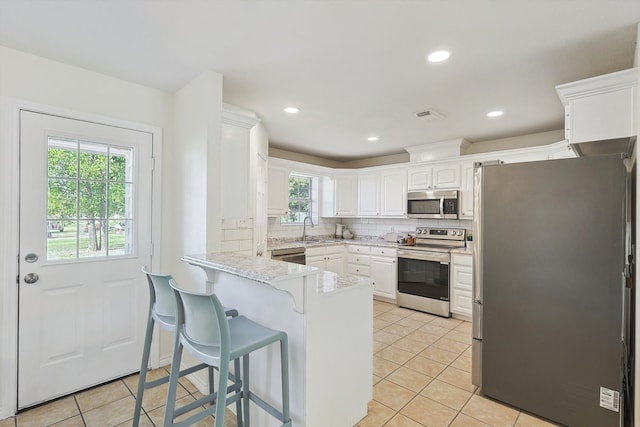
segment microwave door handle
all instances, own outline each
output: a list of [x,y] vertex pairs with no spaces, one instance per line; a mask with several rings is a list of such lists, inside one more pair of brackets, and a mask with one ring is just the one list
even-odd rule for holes
[[444,196],[440,198],[440,215],[444,215]]

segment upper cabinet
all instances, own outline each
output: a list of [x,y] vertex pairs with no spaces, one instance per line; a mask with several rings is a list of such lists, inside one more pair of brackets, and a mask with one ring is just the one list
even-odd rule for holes
[[406,216],[406,196],[407,190],[405,170],[385,170],[374,173],[362,174],[358,176],[358,195],[357,216]]
[[[565,139],[571,144],[578,144],[596,141],[612,140],[631,137],[637,135],[637,98],[638,68],[631,69],[556,86],[557,92],[565,107]],[[603,144],[598,144],[598,148],[603,148]],[[589,154],[579,152],[577,154]]]
[[474,187],[474,162],[467,162],[462,164],[462,186],[460,198],[461,205],[460,208],[460,219],[473,219]]
[[378,174],[358,175],[358,187],[357,210],[358,216],[380,216],[380,178]]
[[381,174],[381,214],[384,216],[406,216],[407,198],[407,177],[404,169],[402,170],[388,171]]
[[407,173],[409,191],[422,190],[459,189],[461,186],[461,169],[459,161],[454,163],[449,163],[421,166],[409,169]]
[[355,216],[357,211],[356,207],[357,191],[357,177],[354,175],[336,175],[334,179],[334,198],[335,216]]
[[283,168],[269,167],[268,170],[268,207],[267,212],[268,216],[283,216],[287,214],[288,208],[289,170]]

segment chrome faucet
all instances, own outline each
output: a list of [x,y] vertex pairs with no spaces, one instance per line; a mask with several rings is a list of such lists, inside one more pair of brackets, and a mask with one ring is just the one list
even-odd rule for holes
[[308,218],[311,224],[311,227],[314,227],[314,225],[313,221],[311,217],[307,215],[304,219],[303,222],[303,228],[302,241],[304,242],[306,238],[306,224]]

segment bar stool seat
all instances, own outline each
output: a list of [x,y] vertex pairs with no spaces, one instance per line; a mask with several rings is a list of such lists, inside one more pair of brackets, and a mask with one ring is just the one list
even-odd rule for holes
[[[175,333],[177,322],[177,304],[175,294],[169,283],[173,279],[171,275],[151,273],[145,265],[141,271],[147,276],[150,297],[144,346],[135,405],[134,409],[133,426],[138,427],[144,392],[146,390],[169,382],[170,375],[146,382],[154,324],[157,323],[159,327],[167,331]],[[202,363],[195,366],[179,371],[179,376],[184,376],[203,369],[207,367],[210,395],[209,400],[201,399],[179,409],[176,416],[185,413],[202,404],[203,402],[213,404],[217,396],[214,386],[213,366]],[[235,361],[234,370],[239,376],[230,375],[233,382],[226,392],[240,392],[241,388],[239,375],[240,371],[239,361]],[[223,308],[225,315],[231,317],[238,317],[238,311],[234,309]],[[237,402],[237,411],[241,415],[241,405]],[[238,419],[238,426],[242,427],[242,420],[240,415]]]
[[[189,425],[215,413],[215,427],[223,427],[225,407],[229,402],[235,402],[241,399],[244,413],[244,427],[250,427],[249,409],[251,401],[281,422],[283,427],[290,427],[292,423],[290,416],[289,397],[288,338],[286,333],[263,326],[241,315],[231,318],[225,317],[223,307],[215,294],[201,294],[180,289],[174,280],[168,281],[176,293],[177,307],[177,325],[164,424],[165,427]],[[227,389],[228,373],[230,361],[237,361],[242,358],[242,370],[241,393],[230,396],[219,394],[215,407],[209,407],[181,422],[174,423],[175,415],[173,411],[179,373],[178,369],[184,348],[202,363],[219,368],[218,390]],[[275,343],[280,343],[282,398],[282,412],[250,391],[249,380],[250,375],[249,358],[251,352]]]

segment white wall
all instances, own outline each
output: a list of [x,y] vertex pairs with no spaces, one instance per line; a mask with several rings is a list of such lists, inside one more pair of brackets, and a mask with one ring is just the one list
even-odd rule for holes
[[[57,111],[76,112],[162,128],[165,147],[172,145],[173,96],[167,93],[64,64],[27,54],[0,46],[0,168],[3,172],[3,178],[0,182],[0,246],[0,320],[2,324],[0,351],[0,419],[12,415],[15,408],[15,388],[10,391],[11,384],[15,384],[16,354],[8,349],[15,337],[17,317],[17,286],[15,282],[17,271],[16,261],[17,249],[17,206],[18,164],[17,117],[13,111],[16,101],[53,108]],[[170,190],[165,188],[163,212],[171,205]],[[166,232],[164,242],[171,247],[171,234]],[[171,230],[170,224],[164,224],[167,232]]]

